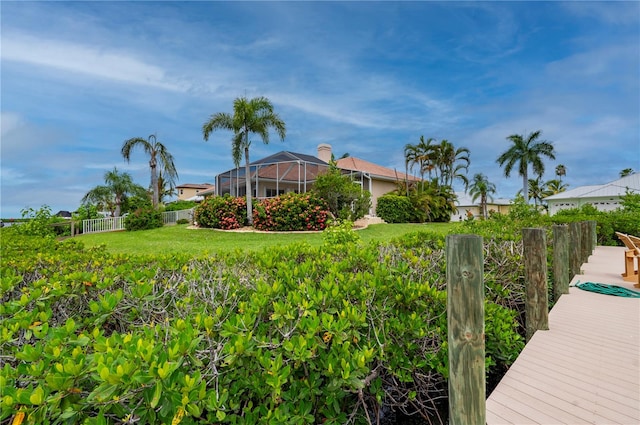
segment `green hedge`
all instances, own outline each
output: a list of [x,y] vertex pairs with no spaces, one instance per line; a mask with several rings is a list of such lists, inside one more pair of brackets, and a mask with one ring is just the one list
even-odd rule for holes
[[376,209],[376,215],[388,223],[408,223],[414,221],[414,207],[409,198],[409,197],[390,194],[386,194],[378,198]]
[[162,227],[163,223],[162,213],[158,209],[149,208],[147,209],[139,209],[127,215],[124,220],[125,228],[129,231],[144,230]]
[[[385,408],[425,414],[441,401],[448,373],[446,298],[443,283],[444,258],[442,237],[413,236],[383,245],[341,245],[313,248],[307,245],[290,246],[254,254],[240,253],[194,258],[175,256],[134,257],[111,255],[102,248],[86,249],[74,239],[63,242],[21,235],[2,229],[2,254],[0,258],[0,350],[4,356],[0,384],[0,422],[5,423],[23,412],[25,423],[147,424],[166,423],[197,424],[224,423],[339,424],[377,422],[376,414]],[[517,312],[488,299],[486,307],[487,364],[489,371],[506,368],[523,346],[516,319]],[[499,278],[513,272],[502,270],[491,284],[499,286]]]

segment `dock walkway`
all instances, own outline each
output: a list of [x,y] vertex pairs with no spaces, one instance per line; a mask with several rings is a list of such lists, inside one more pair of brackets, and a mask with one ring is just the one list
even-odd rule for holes
[[[515,362],[489,397],[486,404],[488,425],[509,424],[600,424],[604,425],[627,424],[640,425],[640,300],[593,293],[572,287],[569,294],[562,295],[549,314],[549,330],[536,332]],[[598,246],[582,268],[583,274],[575,276],[571,283],[590,282],[613,284],[638,291],[631,283],[623,280],[620,275],[624,270],[624,248]]]

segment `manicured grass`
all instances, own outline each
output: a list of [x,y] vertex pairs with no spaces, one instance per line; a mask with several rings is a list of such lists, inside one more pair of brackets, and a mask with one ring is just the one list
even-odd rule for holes
[[[316,247],[323,243],[322,233],[282,233],[230,232],[208,229],[188,229],[186,225],[174,225],[152,230],[128,232],[124,231],[82,235],[76,238],[88,247],[105,244],[109,252],[138,255],[155,254],[182,253],[196,256],[225,251],[244,250],[256,251],[275,246],[286,245],[304,242]],[[376,224],[357,231],[363,242],[368,242],[373,240],[387,241],[407,233],[418,231],[429,231],[446,234],[456,226],[452,223],[429,223],[427,224]]]

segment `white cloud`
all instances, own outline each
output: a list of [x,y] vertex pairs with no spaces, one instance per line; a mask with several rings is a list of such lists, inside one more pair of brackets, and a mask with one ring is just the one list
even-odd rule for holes
[[97,78],[101,78],[118,82],[149,86],[174,91],[186,91],[188,86],[168,77],[166,71],[157,66],[148,64],[142,60],[127,52],[50,39],[45,39],[14,33],[3,33],[2,50],[2,60],[24,63],[31,65],[46,67]]

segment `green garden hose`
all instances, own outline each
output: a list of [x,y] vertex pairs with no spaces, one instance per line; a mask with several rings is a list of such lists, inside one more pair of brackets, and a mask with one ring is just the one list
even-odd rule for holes
[[634,291],[620,286],[589,282],[581,283],[579,281],[575,285],[571,285],[572,287],[576,287],[580,289],[592,292],[608,295],[618,296],[632,298],[640,298],[640,292]]

